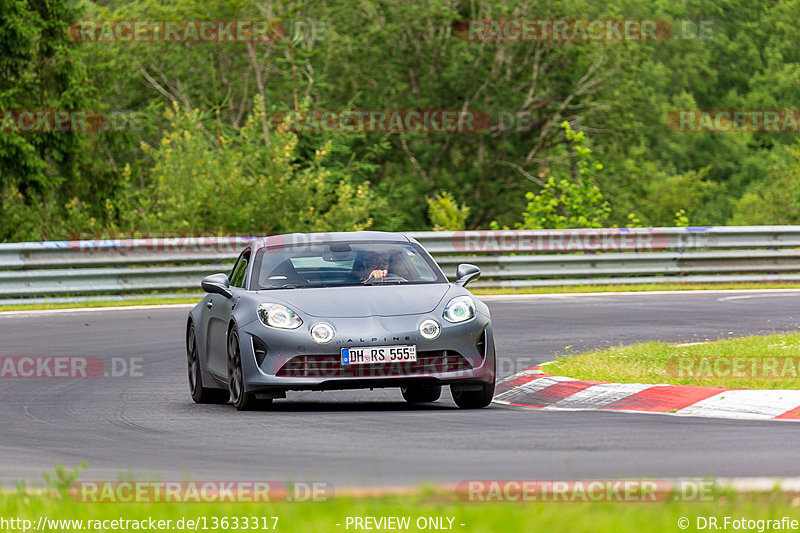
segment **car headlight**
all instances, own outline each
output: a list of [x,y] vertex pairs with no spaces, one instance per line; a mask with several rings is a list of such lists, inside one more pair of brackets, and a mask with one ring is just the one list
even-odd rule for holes
[[420,334],[425,338],[430,340],[435,339],[439,335],[441,328],[439,324],[434,320],[430,319],[426,319],[420,324],[419,329]]
[[295,329],[302,325],[303,321],[295,312],[285,306],[278,304],[261,304],[258,309],[258,315],[262,323],[272,327],[284,329]]
[[314,341],[320,344],[324,344],[329,342],[333,339],[334,335],[334,330],[332,326],[326,323],[318,323],[313,326],[310,331],[311,336]]
[[443,318],[452,323],[457,323],[467,321],[475,316],[475,302],[470,296],[459,296],[450,300],[446,306],[443,313]]

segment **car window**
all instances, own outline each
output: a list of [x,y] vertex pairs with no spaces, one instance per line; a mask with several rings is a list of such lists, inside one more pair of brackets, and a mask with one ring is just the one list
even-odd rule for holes
[[323,244],[279,246],[259,250],[254,257],[253,275],[258,289],[351,286],[385,283],[397,284],[446,283],[446,279],[430,255],[416,244],[404,242],[343,241]]
[[244,288],[246,272],[250,257],[250,253],[249,250],[242,254],[233,269],[230,279],[231,286],[240,288]]
[[320,256],[313,256],[311,257],[298,257],[290,259],[295,269],[344,269],[351,270],[353,267],[355,259],[347,260],[328,260]]
[[412,273],[411,276],[418,278],[419,280],[428,282],[436,280],[436,273],[432,271],[424,258],[413,248],[408,247],[405,248],[401,257],[397,258],[396,263],[402,265]]

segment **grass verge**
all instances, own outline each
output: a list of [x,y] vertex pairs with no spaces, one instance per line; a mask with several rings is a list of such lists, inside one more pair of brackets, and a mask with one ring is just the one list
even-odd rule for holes
[[167,297],[152,296],[140,298],[121,300],[106,300],[71,302],[0,305],[0,312],[9,311],[54,310],[55,309],[78,309],[89,308],[112,307],[140,306],[145,305],[161,305],[197,303],[201,298],[192,296],[167,298]]
[[618,292],[684,291],[699,290],[721,290],[778,289],[793,289],[800,288],[800,284],[788,282],[783,283],[777,282],[762,283],[753,282],[749,283],[676,283],[599,285],[595,284],[542,287],[475,288],[469,289],[477,295],[503,295],[526,294],[575,293]]
[[[800,283],[779,283],[774,283],[675,283],[619,285],[586,285],[539,287],[479,288],[470,288],[477,295],[519,295],[618,292],[633,292],[710,290],[789,289],[800,289]],[[169,297],[154,295],[134,299],[67,302],[59,303],[41,303],[0,305],[0,312],[10,311],[73,309],[87,308],[196,303],[201,298],[194,296]]]
[[619,383],[634,383],[692,385],[750,389],[800,389],[800,333],[779,333],[761,336],[749,336],[691,345],[650,342],[606,348],[576,355],[566,354],[544,368],[548,374]]
[[[694,501],[654,503],[563,502],[555,503],[484,503],[458,501],[453,496],[432,490],[409,496],[386,496],[362,499],[344,498],[312,503],[252,504],[217,503],[213,504],[83,504],[46,495],[27,494],[21,491],[0,498],[0,519],[18,518],[31,521],[34,531],[42,516],[47,520],[39,531],[77,531],[96,530],[89,521],[124,520],[171,520],[172,527],[161,531],[195,531],[194,527],[175,527],[179,519],[192,520],[205,519],[206,529],[202,524],[196,529],[215,531],[243,531],[241,517],[266,517],[267,529],[273,529],[274,517],[279,517],[275,529],[280,532],[353,531],[358,529],[346,526],[348,517],[410,517],[409,531],[420,531],[415,522],[421,517],[444,517],[444,525],[452,518],[452,531],[510,532],[527,531],[615,533],[621,531],[675,532],[682,529],[697,530],[698,519],[716,518],[721,528],[725,518],[752,520],[779,520],[783,517],[800,518],[800,498],[790,493],[724,493],[710,501]],[[212,528],[215,518],[227,518],[227,527]],[[54,524],[52,520],[76,520],[82,524]],[[137,530],[129,526],[113,530],[122,531]],[[238,517],[240,527],[234,528],[234,517]],[[107,523],[101,530],[111,531],[111,524]]]

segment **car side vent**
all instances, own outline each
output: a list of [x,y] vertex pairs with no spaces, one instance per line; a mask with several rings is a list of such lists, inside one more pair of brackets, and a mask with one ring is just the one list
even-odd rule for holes
[[260,367],[263,363],[267,355],[267,348],[262,341],[255,337],[252,338],[253,343],[253,347],[257,364]]
[[485,328],[481,333],[476,343],[476,346],[481,356],[486,357],[486,333]]

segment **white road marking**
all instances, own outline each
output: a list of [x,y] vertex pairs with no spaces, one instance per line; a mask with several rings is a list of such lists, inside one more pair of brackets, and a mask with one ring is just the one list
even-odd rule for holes
[[[777,297],[792,296],[795,294],[785,293],[779,293],[775,294],[752,294],[733,296],[718,298],[718,301],[722,302],[746,299],[762,298]],[[794,289],[792,289],[785,289],[790,291]]]
[[790,296],[800,293],[800,289],[792,288],[785,289],[695,289],[664,291],[631,291],[607,292],[561,293],[521,294],[495,295],[477,295],[479,299],[488,301],[499,300],[544,298],[547,299],[564,299],[572,297],[611,296],[635,296],[668,295],[711,294],[741,294],[745,296],[749,294],[757,295],[756,297],[765,297],[781,295]]
[[649,384],[630,384],[604,383],[589,387],[547,407],[547,409],[597,409],[605,406],[613,402],[627,397],[654,386]]
[[557,376],[546,376],[529,382],[502,393],[496,396],[493,401],[499,403],[512,403],[518,396],[523,398],[529,395],[561,382],[579,381],[573,378]]
[[675,344],[672,346],[677,347],[685,347],[699,345],[708,344],[711,342],[709,341],[701,341],[697,342],[690,342]]
[[800,390],[728,390],[677,411],[676,415],[724,418],[759,419],[771,419],[790,410],[800,406]]
[[120,311],[153,310],[151,309],[177,309],[184,308],[188,309],[193,307],[197,304],[161,304],[159,305],[140,305],[118,306],[104,307],[82,308],[76,308],[41,310],[30,310],[8,311],[0,312],[0,317],[20,317],[42,315],[64,313],[97,312]]

